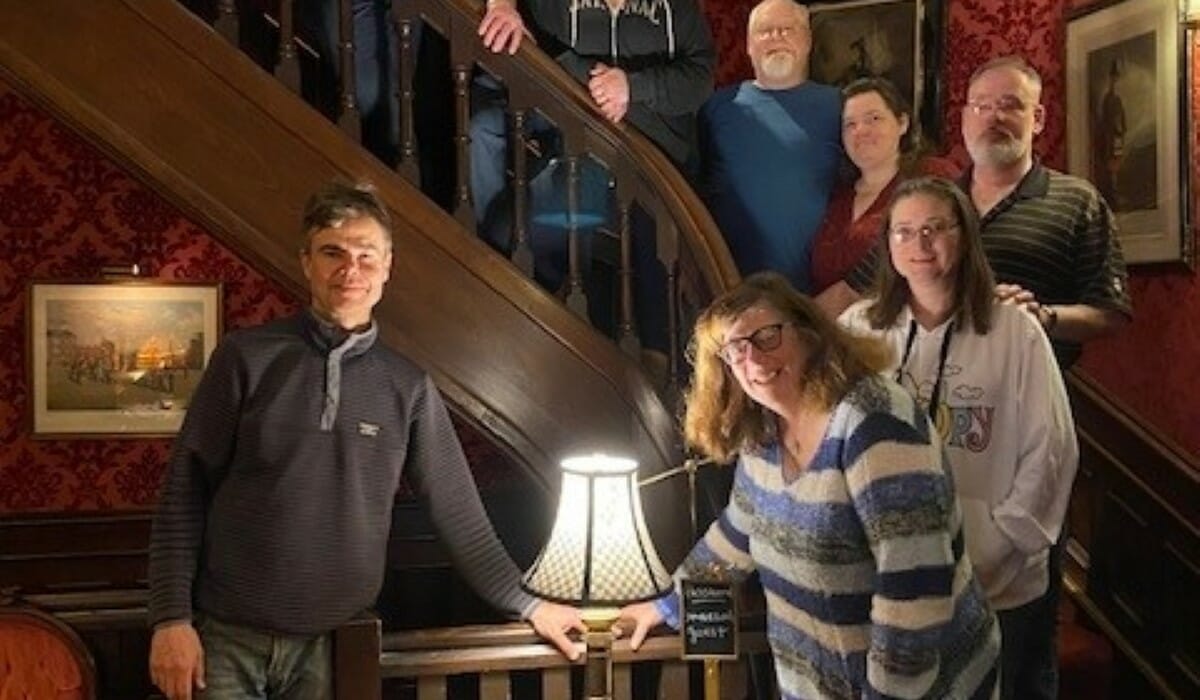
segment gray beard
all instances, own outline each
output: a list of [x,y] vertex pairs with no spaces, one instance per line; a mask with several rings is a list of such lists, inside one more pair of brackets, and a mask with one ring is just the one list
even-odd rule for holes
[[772,81],[780,81],[785,80],[793,76],[797,68],[799,61],[797,57],[791,54],[783,53],[777,53],[764,58],[761,64],[764,76]]
[[1020,161],[1025,156],[1025,149],[1019,140],[1014,138],[999,142],[988,142],[981,139],[967,144],[967,149],[974,163],[994,167],[1010,166]]

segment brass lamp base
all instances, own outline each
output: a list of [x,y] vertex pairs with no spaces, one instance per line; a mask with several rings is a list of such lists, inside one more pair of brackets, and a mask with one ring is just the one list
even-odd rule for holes
[[584,634],[586,648],[583,697],[587,700],[610,700],[613,696],[613,665],[612,648],[614,639],[611,628],[618,618],[619,610],[615,608],[585,608],[580,615],[588,631]]

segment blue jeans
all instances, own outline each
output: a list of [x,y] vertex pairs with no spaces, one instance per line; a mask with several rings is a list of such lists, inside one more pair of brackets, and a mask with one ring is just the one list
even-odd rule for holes
[[[1056,596],[1045,594],[1018,608],[997,611],[1002,636],[1000,700],[1057,700],[1057,661],[1055,640],[1057,611],[1054,603]],[[1051,581],[1052,589],[1056,582]]]
[[[507,100],[503,87],[491,75],[479,74],[474,79],[471,90],[470,157],[471,168],[469,175],[474,214],[479,235],[499,251],[510,252],[511,207],[504,195],[509,192],[507,173],[510,161],[508,124],[505,108]],[[536,187],[536,177],[540,168],[550,156],[559,154],[552,124],[537,112],[530,112],[527,123],[527,130],[530,135],[547,144],[542,159],[532,165],[527,175],[531,179],[530,188]]]
[[[355,95],[360,116],[363,145],[387,165],[394,165],[398,157],[399,143],[399,113],[397,61],[398,40],[388,16],[391,0],[352,0],[352,13],[354,31]],[[339,12],[337,0],[303,0],[296,4],[301,26],[306,27],[306,34],[311,35],[322,58],[322,69],[336,84],[341,64],[339,48]]]
[[207,615],[197,614],[195,624],[204,649],[206,690],[198,696],[203,700],[333,700],[332,643],[329,634],[312,637],[298,637],[273,634],[219,621]]
[[[472,115],[470,127],[470,183],[478,235],[502,253],[511,254],[512,210],[507,172],[511,159],[525,154],[509,154],[509,130],[503,88],[489,75],[478,75],[472,86]],[[560,140],[551,123],[535,111],[528,114],[527,132],[542,144],[543,154],[528,169],[529,219],[527,228],[538,284],[556,293],[566,280],[568,269],[568,208],[567,165],[561,158]],[[642,345],[663,352],[668,348],[667,327],[666,274],[656,258],[656,235],[653,219],[639,207],[634,207],[630,220],[636,320]],[[591,257],[592,235],[601,225],[615,231],[617,226],[615,203],[609,186],[610,174],[590,159],[580,159],[576,227],[579,234],[580,263],[593,323],[603,330],[610,332],[615,300],[592,284]]]

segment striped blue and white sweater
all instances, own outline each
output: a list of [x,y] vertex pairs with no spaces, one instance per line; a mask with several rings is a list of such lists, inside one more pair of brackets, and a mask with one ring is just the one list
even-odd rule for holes
[[[784,482],[779,445],[770,444],[740,457],[729,504],[677,571],[677,578],[716,566],[729,567],[736,577],[758,571],[766,595],[769,637],[783,698],[989,698],[993,693],[999,644],[999,629],[964,552],[960,513],[940,444],[932,438],[925,412],[900,386],[880,376],[859,382],[834,409],[824,439],[810,465],[791,483]],[[672,594],[658,603],[669,625],[679,626],[679,598]]]

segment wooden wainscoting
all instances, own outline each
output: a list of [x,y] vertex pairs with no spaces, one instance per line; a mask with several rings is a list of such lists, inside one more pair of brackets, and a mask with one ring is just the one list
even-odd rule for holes
[[0,518],[0,590],[59,618],[77,631],[96,661],[99,698],[146,698],[150,690],[146,664],[148,649],[145,608],[147,555],[151,515],[147,513],[90,513],[82,514],[49,514]]
[[1099,386],[1085,376],[1072,375],[1069,385],[1081,446],[1081,461],[1069,515],[1072,540],[1068,547],[1066,587],[1085,616],[1110,638],[1128,669],[1142,676],[1141,681],[1117,667],[1112,697],[1146,697],[1147,690],[1165,697],[1200,698],[1200,462],[1131,417],[1130,413],[1107,397]]

